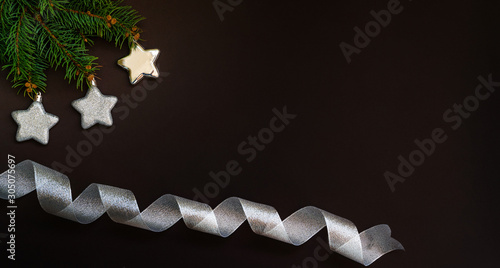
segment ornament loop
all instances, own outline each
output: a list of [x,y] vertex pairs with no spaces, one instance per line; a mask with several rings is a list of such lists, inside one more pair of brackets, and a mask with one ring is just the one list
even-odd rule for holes
[[42,100],[42,97],[41,93],[37,93],[34,99],[35,102],[40,102],[41,104]]

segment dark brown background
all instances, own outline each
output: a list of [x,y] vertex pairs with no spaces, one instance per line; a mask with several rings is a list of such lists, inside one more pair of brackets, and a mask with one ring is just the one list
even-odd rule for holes
[[[165,192],[192,199],[194,186],[200,189],[210,181],[209,172],[222,170],[227,161],[235,159],[242,163],[243,171],[209,203],[214,206],[226,198],[236,196],[274,206],[284,218],[303,206],[313,205],[352,220],[361,231],[380,223],[390,224],[395,238],[402,242],[407,250],[387,254],[370,267],[493,267],[497,262],[497,219],[499,142],[498,93],[480,104],[480,108],[455,132],[442,119],[443,112],[473,93],[479,75],[493,74],[500,81],[498,1],[401,1],[404,9],[360,55],[354,55],[352,64],[347,64],[339,48],[340,41],[352,43],[354,26],[364,26],[371,18],[369,11],[385,8],[388,0],[366,1],[244,1],[220,21],[210,1],[149,0],[128,2],[149,19],[141,23],[145,48],[159,48],[161,71],[171,73],[125,120],[114,119],[116,128],[70,175],[74,197],[93,181],[133,190],[142,210]],[[106,215],[91,225],[81,225],[45,213],[38,204],[35,193],[17,201],[17,265],[137,267],[142,266],[193,267],[290,267],[311,256],[318,244],[314,239],[302,246],[296,247],[253,234],[246,223],[230,237],[225,239],[190,230],[181,222],[163,233],[154,233],[113,223]],[[0,154],[14,154],[18,160],[30,159],[48,166],[54,161],[64,162],[67,146],[74,148],[84,138],[80,124],[80,116],[69,104],[84,95],[63,79],[64,71],[49,71],[48,93],[44,95],[44,104],[47,111],[60,117],[60,122],[51,130],[49,146],[42,146],[32,141],[18,144],[14,139],[17,126],[10,116],[12,110],[26,109],[31,102],[17,94],[3,78],[0,84]],[[450,138],[403,184],[392,194],[383,176],[385,170],[396,171],[399,154],[407,156],[415,147],[412,140],[428,138],[435,127],[443,127]],[[238,144],[268,125],[273,109],[285,106],[298,117],[250,164],[236,152]],[[99,87],[104,93],[118,96],[131,93],[126,72],[116,65],[116,60],[129,53],[98,40],[91,51],[100,58]],[[319,267],[362,267],[349,259],[333,254],[327,261],[319,263]],[[0,262],[10,264],[2,248]],[[6,226],[7,217],[2,213],[0,226]],[[325,230],[318,235],[327,239]]]

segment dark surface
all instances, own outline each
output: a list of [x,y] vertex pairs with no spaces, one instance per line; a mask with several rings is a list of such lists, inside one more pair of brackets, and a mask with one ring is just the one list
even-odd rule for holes
[[[194,198],[193,188],[201,189],[211,181],[209,171],[222,171],[229,160],[238,160],[244,170],[209,203],[213,207],[228,197],[235,196],[274,206],[283,219],[301,207],[313,205],[355,222],[360,231],[381,223],[389,224],[395,236],[407,250],[390,253],[377,261],[370,267],[495,267],[497,246],[498,161],[500,126],[498,119],[500,93],[494,93],[454,132],[442,118],[445,111],[474,93],[478,76],[492,73],[495,80],[500,82],[499,1],[401,1],[404,10],[348,64],[339,47],[340,42],[353,43],[354,26],[362,27],[372,19],[370,11],[386,8],[388,1],[307,2],[303,1],[244,1],[220,21],[210,1],[158,1],[128,1],[148,19],[141,23],[145,48],[160,48],[160,71],[171,73],[122,121],[122,113],[114,113],[116,127],[70,174],[74,198],[93,181],[134,191],[142,210],[162,194],[169,193],[188,198]],[[225,239],[190,230],[181,222],[163,233],[154,233],[113,223],[106,215],[91,225],[81,225],[45,213],[38,204],[35,193],[18,200],[17,221],[17,262],[8,262],[4,248],[0,256],[0,263],[37,267],[46,266],[138,267],[143,266],[181,267],[291,267],[312,256],[318,244],[315,238],[299,248],[253,234],[246,223],[230,237]],[[49,146],[42,146],[33,141],[18,143],[14,139],[17,126],[10,116],[12,110],[26,109],[31,102],[16,93],[4,78],[0,83],[0,153],[6,158],[1,172],[7,169],[6,153],[15,155],[18,161],[30,159],[48,166],[56,161],[64,164],[68,146],[74,149],[85,137],[80,126],[80,116],[69,104],[84,95],[63,79],[63,71],[49,71],[48,93],[44,95],[44,105],[47,111],[60,117],[60,122],[51,130]],[[413,140],[429,138],[437,126],[445,130],[449,140],[437,146],[435,153],[392,193],[383,175],[385,171],[397,172],[398,155],[406,157],[416,148]],[[128,54],[127,48],[120,50],[102,41],[97,41],[91,52],[100,57],[99,87],[104,93],[119,96],[132,92],[126,72],[116,65],[116,60]],[[239,144],[269,124],[274,108],[281,109],[285,104],[296,117],[250,164],[236,151]],[[334,253],[328,260],[319,263],[317,267],[363,267]],[[7,216],[2,212],[0,226],[6,226]],[[327,239],[324,229],[317,237]]]

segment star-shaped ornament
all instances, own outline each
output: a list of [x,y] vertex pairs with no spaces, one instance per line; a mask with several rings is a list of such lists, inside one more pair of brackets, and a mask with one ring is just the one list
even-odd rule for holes
[[72,102],[72,106],[79,112],[81,113],[81,125],[83,129],[87,129],[97,124],[101,124],[107,126],[112,126],[113,122],[111,111],[117,103],[117,98],[114,96],[107,96],[102,94],[97,87],[94,80],[85,97]]
[[12,117],[18,125],[18,129],[16,135],[16,140],[20,142],[28,140],[33,139],[40,143],[44,145],[48,144],[49,140],[49,131],[54,125],[58,123],[59,119],[58,117],[53,115],[46,112],[41,102],[41,97],[39,94],[37,98],[30,106],[27,110],[20,110],[12,112]]
[[118,65],[129,71],[129,76],[131,84],[137,84],[144,76],[148,77],[159,78],[159,73],[158,69],[155,64],[155,63],[160,53],[160,50],[156,49],[145,50],[142,46],[136,43],[134,49],[133,47],[129,55],[123,58],[118,61]]

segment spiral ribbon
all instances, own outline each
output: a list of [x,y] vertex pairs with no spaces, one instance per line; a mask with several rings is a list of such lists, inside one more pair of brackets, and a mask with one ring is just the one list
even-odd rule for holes
[[73,202],[69,178],[61,173],[29,160],[25,160],[15,167],[15,195],[9,196],[8,188],[9,184],[7,171],[0,175],[0,198],[4,199],[21,197],[36,190],[40,205],[46,212],[83,224],[90,224],[106,213],[115,222],[157,232],[165,231],[182,218],[188,228],[223,237],[229,237],[246,219],[254,233],[297,246],[303,244],[326,226],[328,234],[329,247],[333,251],[362,264],[367,266],[385,254],[394,250],[404,250],[403,246],[396,240],[391,237],[391,231],[388,225],[378,225],[359,233],[355,225],[348,220],[312,206],[305,207],[297,211],[282,221],[278,213],[273,207],[234,197],[226,199],[214,209],[205,204],[168,194],[162,196],[141,212],[134,195],[130,190],[99,184],[90,184]]

